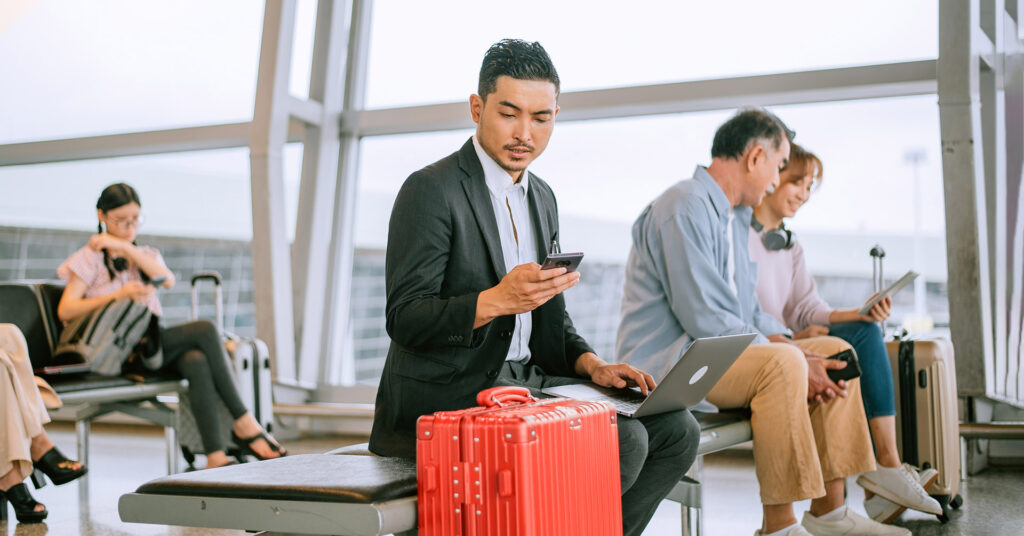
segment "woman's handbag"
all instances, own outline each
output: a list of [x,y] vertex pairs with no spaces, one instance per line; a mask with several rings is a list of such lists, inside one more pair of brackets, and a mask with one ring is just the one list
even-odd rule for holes
[[55,352],[56,356],[71,353],[80,355],[85,362],[89,363],[92,371],[102,375],[115,376],[121,374],[122,365],[150,327],[155,319],[147,305],[125,297],[107,303],[72,320],[63,330]]
[[155,315],[151,315],[147,323],[147,327],[140,340],[129,357],[129,361],[137,364],[141,364],[142,368],[149,371],[155,371],[159,369],[163,366],[163,360],[161,340],[161,329],[159,325],[159,317]]

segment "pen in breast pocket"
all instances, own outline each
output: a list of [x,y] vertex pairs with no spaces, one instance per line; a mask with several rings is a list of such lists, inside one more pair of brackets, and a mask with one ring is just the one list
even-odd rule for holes
[[551,242],[549,249],[549,254],[554,253],[561,253],[559,245],[557,239],[557,231]]

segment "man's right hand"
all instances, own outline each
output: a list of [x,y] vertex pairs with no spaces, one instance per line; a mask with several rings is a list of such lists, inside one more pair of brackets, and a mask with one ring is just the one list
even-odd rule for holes
[[566,273],[565,267],[541,270],[538,263],[527,263],[515,267],[495,286],[480,293],[478,297],[476,317],[474,328],[480,327],[500,316],[530,312],[545,303],[556,295],[575,285],[579,280],[579,272]]
[[807,357],[808,369],[808,403],[824,403],[829,402],[837,396],[847,397],[847,381],[841,380],[837,383],[832,381],[827,375],[827,369],[841,369],[847,366],[846,362],[815,357]]

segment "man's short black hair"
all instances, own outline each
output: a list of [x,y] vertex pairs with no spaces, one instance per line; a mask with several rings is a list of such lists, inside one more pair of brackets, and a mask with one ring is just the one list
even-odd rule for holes
[[548,54],[539,42],[529,42],[517,39],[504,39],[491,45],[484,57],[479,76],[478,95],[484,99],[496,90],[496,83],[498,78],[503,75],[519,80],[533,80],[548,81],[554,84],[557,96],[560,90],[560,80],[556,70]]
[[791,143],[796,133],[790,129],[775,115],[762,108],[744,108],[718,128],[714,137],[711,152],[711,158],[740,159],[751,146],[762,140],[770,142],[774,151],[778,149],[784,135]]

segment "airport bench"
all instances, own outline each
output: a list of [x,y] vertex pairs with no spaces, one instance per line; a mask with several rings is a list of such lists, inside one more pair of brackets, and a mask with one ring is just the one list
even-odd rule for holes
[[[155,524],[260,531],[264,534],[371,536],[394,534],[405,536],[416,534],[416,466],[412,459],[377,457],[368,451],[365,443],[321,454],[301,455],[158,478],[121,497],[118,508],[122,521]],[[743,413],[701,414],[698,419],[702,426],[699,456],[727,448],[751,439],[751,425]],[[700,506],[699,457],[696,471],[681,481],[667,498],[681,504],[684,514],[682,531],[683,535],[700,534],[699,516],[694,513]]]
[[[88,465],[90,429],[92,421],[104,415],[117,412],[141,418],[164,428],[167,446],[167,470],[169,474],[178,471],[177,440],[176,436],[177,412],[158,400],[159,395],[184,393],[188,382],[174,378],[154,378],[134,379],[87,374],[46,377],[70,413],[76,427],[77,459]],[[56,313],[64,284],[42,281],[0,282],[0,323],[15,324],[25,336],[33,369],[53,365],[53,353],[63,325]]]

